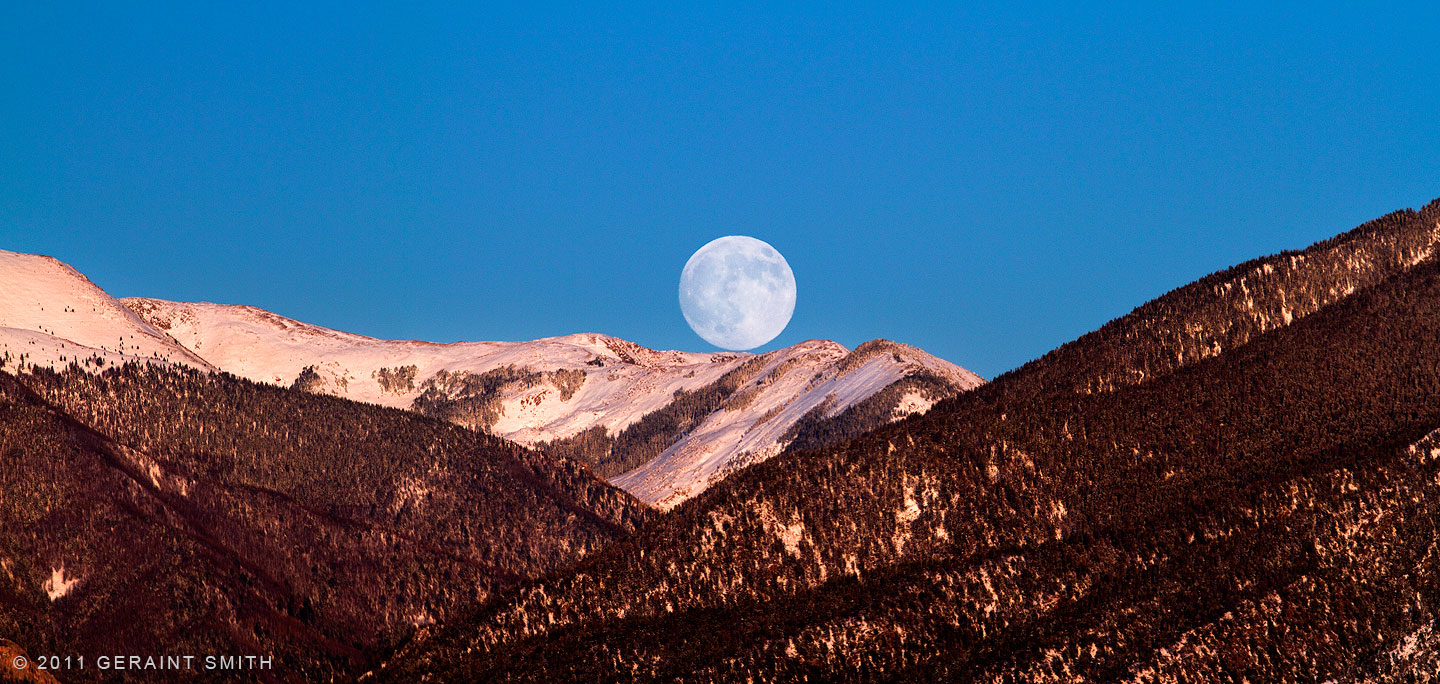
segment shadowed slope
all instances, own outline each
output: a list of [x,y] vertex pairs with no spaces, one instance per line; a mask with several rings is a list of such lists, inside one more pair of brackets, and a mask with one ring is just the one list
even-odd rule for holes
[[[1436,547],[1437,453],[1427,434],[1440,427],[1440,271],[1423,246],[1353,263],[1386,263],[1355,288],[1351,268],[1333,268],[1328,256],[1426,241],[1436,228],[1437,204],[1397,215],[1295,255],[1273,257],[1208,278],[930,413],[866,435],[839,448],[784,456],[748,469],[560,578],[514,590],[472,619],[434,630],[392,658],[382,679],[581,681],[622,677],[648,681],[792,681],[801,675],[852,680],[1113,681],[1154,674],[1163,681],[1320,679],[1406,672],[1431,620],[1440,591]],[[1335,293],[1305,315],[1256,319],[1250,306],[1230,307],[1226,285],[1296,255],[1319,268],[1298,271],[1254,300],[1257,311],[1305,293]],[[1188,341],[1226,339],[1213,354],[1185,357]],[[1191,331],[1188,337],[1123,334],[1156,329]],[[1119,381],[1136,368],[1147,369],[1146,380]]]
[[[422,626],[483,600],[499,588],[565,566],[632,530],[650,514],[629,496],[595,479],[583,465],[553,460],[507,442],[404,412],[259,385],[189,370],[128,366],[96,375],[78,371],[0,376],[0,452],[5,454],[0,546],[9,583],[4,632],[30,652],[275,655],[275,671],[251,674],[262,680],[303,681],[355,675],[375,653]],[[67,677],[67,682],[100,675],[95,670]],[[147,682],[167,675],[151,672],[134,676]]]

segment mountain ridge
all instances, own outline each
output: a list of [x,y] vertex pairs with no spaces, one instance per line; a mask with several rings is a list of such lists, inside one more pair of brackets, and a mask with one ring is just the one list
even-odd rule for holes
[[142,359],[189,365],[213,371],[213,366],[146,322],[142,318],[106,293],[76,269],[53,257],[0,251],[0,276],[7,294],[0,302],[0,355],[16,359],[23,354],[45,365],[61,364],[93,355],[113,360]]
[[[567,564],[634,530],[653,514],[638,501],[592,477],[582,464],[554,460],[509,442],[406,412],[282,389],[175,365],[129,363],[100,371],[33,369],[18,376],[0,371],[0,445],[8,464],[0,473],[0,528],[1,603],[26,609],[0,612],[0,628],[37,652],[94,655],[135,651],[155,654],[268,653],[282,666],[253,675],[259,681],[302,681],[354,676],[374,653],[423,625],[463,610],[501,588]],[[233,673],[181,673],[167,676],[230,681]],[[73,671],[66,680],[95,680],[105,674]]]
[[[1101,374],[1079,374],[1086,382],[1069,387],[1074,392],[1092,392],[1138,382],[1245,343],[1252,335],[1285,325],[1430,258],[1440,241],[1440,198],[1417,209],[1398,210],[1306,247],[1251,259],[1174,288],[1090,332],[993,379],[1025,377],[1030,391],[1062,384],[1049,369],[1073,369],[1082,365],[1097,369],[1113,366]],[[1314,277],[1319,272],[1328,284],[1323,290],[1308,291],[1289,282]],[[1136,344],[1146,349],[1143,355],[1133,355]],[[1224,323],[1221,330],[1209,322]]]
[[[387,662],[380,681],[474,679],[585,681],[618,677],[640,681],[1121,681],[1404,681],[1423,674],[1440,644],[1432,629],[1440,578],[1434,555],[1440,478],[1433,443],[1440,417],[1429,398],[1439,392],[1440,264],[1430,249],[1440,203],[1311,247],[1319,266],[1295,282],[1331,298],[1313,311],[1260,320],[1205,278],[1114,326],[917,416],[832,447],[789,453],[740,472],[559,577],[515,588],[461,622],[425,630]],[[1347,269],[1327,268],[1321,255],[1356,237],[1362,258],[1378,245],[1373,282],[1353,283]],[[1194,325],[1200,336],[1164,335],[1125,339],[1126,324]],[[1174,352],[1204,335],[1234,336],[1213,354],[1188,358]],[[1276,288],[1257,298],[1256,305],[1285,302],[1297,290]],[[1135,345],[1130,356],[1114,356],[1116,339]],[[1248,264],[1218,273],[1222,281],[1255,268]]]
[[[812,340],[763,354],[661,351],[600,333],[580,333],[520,342],[435,342],[381,339],[309,324],[252,306],[179,302],[137,297],[114,300],[75,270],[54,259],[0,251],[0,283],[18,294],[0,303],[0,362],[57,368],[76,362],[91,370],[132,361],[185,365],[208,371],[221,370],[250,380],[424,413],[534,447],[552,448],[583,460],[662,510],[686,499],[733,471],[784,451],[796,438],[806,442],[864,429],[927,409],[943,398],[981,384],[979,376],[915,348],[878,340],[850,350],[832,341]],[[754,375],[755,387],[730,387],[722,378]],[[868,352],[885,345],[894,358]],[[840,416],[864,401],[867,409]]]

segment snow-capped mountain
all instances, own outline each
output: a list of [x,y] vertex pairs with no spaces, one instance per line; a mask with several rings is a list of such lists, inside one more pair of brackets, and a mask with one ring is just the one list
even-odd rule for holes
[[[615,337],[586,333],[522,342],[439,343],[383,340],[314,326],[252,307],[133,298],[122,302],[145,320],[218,367],[241,377],[433,414],[532,446],[570,439],[593,430],[607,454],[582,453],[604,475],[646,502],[666,509],[694,495],[733,470],[782,452],[794,435],[788,434],[804,416],[831,418],[905,378],[922,374],[941,382],[896,396],[890,418],[924,410],[939,399],[982,383],[977,375],[911,347],[878,340],[852,352],[832,341],[811,341],[765,354],[660,352]],[[622,473],[606,466],[628,463],[617,440],[628,431],[649,445],[663,439],[664,451]],[[671,408],[685,396],[704,396],[699,416]],[[671,414],[688,413],[677,430],[671,421],[642,418]]]
[[0,250],[0,359],[7,359],[6,366],[13,367],[22,363],[43,366],[53,366],[98,359],[113,363],[129,360],[183,364],[213,370],[211,365],[144,321],[132,311],[106,293],[73,268],[51,257],[18,253]]
[[698,493],[736,469],[774,456],[793,444],[810,444],[815,435],[832,433],[827,422],[842,421],[852,433],[928,409],[935,401],[983,383],[979,376],[915,348],[883,340],[869,342],[852,351],[832,341],[811,341],[763,354],[658,351],[606,335],[586,333],[521,342],[440,343],[383,340],[307,324],[254,307],[135,298],[116,301],[72,268],[47,257],[0,252],[0,284],[7,293],[0,307],[0,349],[33,365],[61,365],[98,356],[109,362],[138,359],[222,370],[251,380],[416,411],[587,461],[598,473],[654,506],[667,509]]
[[[150,323],[227,372],[256,381],[289,386],[392,407],[411,408],[421,396],[479,403],[494,400],[493,420],[455,415],[454,419],[525,444],[565,437],[596,425],[619,430],[645,414],[662,407],[675,392],[711,383],[742,360],[740,355],[658,352],[606,335],[580,334],[522,342],[483,342],[439,343],[383,340],[315,326],[252,307],[130,298],[122,302]],[[586,373],[574,389],[565,383],[570,370]],[[530,379],[528,372],[550,375]],[[508,368],[522,378],[509,378]]]
[[[789,446],[804,419],[834,420],[862,402],[893,386],[897,390],[883,408],[883,418],[871,427],[929,409],[938,399],[982,384],[980,376],[912,347],[877,339],[852,351],[833,341],[809,341],[752,358],[755,373],[715,411],[657,457],[611,481],[647,502],[665,510],[695,495],[734,470],[776,455]],[[898,387],[898,383],[922,378],[930,382]]]

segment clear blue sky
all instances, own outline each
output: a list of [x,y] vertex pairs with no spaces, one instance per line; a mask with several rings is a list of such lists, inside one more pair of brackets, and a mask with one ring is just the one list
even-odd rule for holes
[[748,234],[770,242],[791,261],[800,289],[794,320],[769,348],[827,337],[851,346],[878,336],[910,342],[992,378],[1192,278],[1252,257],[1306,245],[1378,215],[1440,197],[1440,15],[1429,2],[1399,9],[1311,5],[1172,10],[1147,3],[1098,10],[1047,6],[981,9],[806,6],[788,10],[723,5],[693,10],[526,6],[526,10],[388,9],[346,3],[297,10],[298,3],[111,3],[73,7],[13,2],[0,7],[0,248],[50,254],[75,265],[112,294],[252,304],[307,321],[376,336],[438,340],[517,339],[599,330],[657,348],[710,349],[686,327],[675,298],[679,272],[693,250],[721,234]]

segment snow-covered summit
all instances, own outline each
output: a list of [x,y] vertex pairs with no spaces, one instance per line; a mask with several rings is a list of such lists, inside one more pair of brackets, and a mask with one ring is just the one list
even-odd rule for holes
[[75,270],[51,258],[0,251],[0,349],[33,365],[60,366],[98,356],[108,362],[140,360],[222,370],[252,380],[426,413],[534,446],[560,449],[582,440],[598,470],[645,501],[666,509],[696,494],[734,470],[778,454],[818,422],[833,419],[866,401],[867,426],[928,409],[936,400],[982,383],[977,375],[912,347],[878,339],[851,350],[833,341],[813,340],[764,354],[661,351],[595,332],[525,341],[437,343],[409,340],[384,340],[305,323],[251,306],[176,302],[143,298],[115,300]]
[[27,363],[46,365],[60,365],[97,357],[113,361],[133,359],[184,364],[209,369],[213,367],[166,335],[158,331],[73,268],[51,257],[18,253],[0,250],[0,358],[7,352],[16,364],[23,354]]
[[882,340],[868,342],[851,351],[835,342],[811,340],[758,357],[762,364],[726,404],[654,459],[612,480],[651,505],[667,509],[701,492],[736,469],[771,457],[786,449],[805,420],[833,419],[889,388],[897,389],[886,398],[884,422],[927,410],[941,398],[983,384],[980,376],[908,345]]
[[521,342],[473,342],[441,343],[383,340],[306,324],[253,307],[131,298],[123,302],[150,322],[223,370],[253,380],[288,386],[308,376],[304,389],[394,407],[411,408],[420,395],[440,393],[452,398],[464,390],[465,380],[510,367],[540,373],[566,371],[585,373],[585,380],[574,393],[558,391],[553,382],[517,382],[500,389],[498,417],[485,430],[528,444],[565,437],[597,425],[615,432],[668,402],[675,391],[693,389],[713,381],[748,355],[656,351],[607,335],[585,333]]

